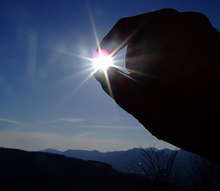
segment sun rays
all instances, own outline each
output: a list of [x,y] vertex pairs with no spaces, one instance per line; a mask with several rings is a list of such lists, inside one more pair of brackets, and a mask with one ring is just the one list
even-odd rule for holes
[[[61,52],[64,54],[82,59],[84,63],[85,68],[79,72],[72,75],[72,77],[79,76],[77,75],[82,75],[86,73],[88,74],[81,82],[81,83],[71,91],[70,95],[68,95],[69,98],[73,96],[73,94],[81,88],[94,74],[100,70],[102,70],[103,73],[105,77],[106,81],[108,85],[108,89],[109,89],[111,93],[111,89],[107,73],[107,68],[110,66],[117,67],[119,67],[114,64],[118,61],[114,58],[114,60],[111,55],[109,55],[107,51],[101,49],[99,45],[100,42],[99,41],[96,29],[93,18],[90,10],[89,13],[90,20],[92,27],[96,44],[98,48],[97,47],[97,51],[93,51],[95,52],[93,56],[90,57],[78,54],[73,53],[66,50]],[[56,51],[58,50],[53,50]]]
[[[120,62],[124,63],[124,59],[118,59],[118,55],[114,55],[125,46],[126,42],[122,42],[122,44],[118,45],[116,49],[111,53],[110,54],[107,50],[101,49],[96,28],[92,14],[92,13],[93,12],[88,9],[89,16],[96,44],[97,49],[91,57],[87,55],[73,53],[67,50],[67,49],[60,51],[53,48],[52,49],[53,51],[68,55],[74,57],[80,58],[83,62],[84,66],[82,70],[80,72],[72,74],[71,76],[68,76],[64,79],[63,80],[67,79],[74,78],[77,76],[85,76],[85,74],[87,74],[85,78],[67,95],[68,99],[74,95],[95,73],[102,72],[102,76],[104,76],[106,83],[107,88],[109,93],[112,98],[113,96],[109,79],[107,70],[109,66],[124,70],[126,70],[116,64]],[[124,75],[126,75],[126,73],[125,73],[121,71],[118,71]]]

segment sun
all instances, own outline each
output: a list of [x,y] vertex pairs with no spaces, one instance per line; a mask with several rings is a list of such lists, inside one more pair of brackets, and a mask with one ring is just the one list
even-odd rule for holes
[[[116,60],[115,57],[115,52],[117,51],[111,52],[107,51],[106,49],[102,49],[100,46],[100,43],[102,42],[99,41],[97,33],[92,14],[89,11],[90,15],[89,13],[91,23],[95,38],[96,44],[98,48],[97,49],[92,57],[88,57],[80,54],[76,54],[72,52],[64,51],[61,52],[64,54],[71,55],[71,56],[80,58],[81,59],[89,62],[85,65],[89,66],[77,73],[72,75],[73,76],[86,73],[89,73],[87,77],[84,79],[82,81],[70,94],[69,96],[71,96],[81,87],[90,79],[90,77],[101,74],[103,75],[104,73],[104,77],[106,81],[108,88],[108,89],[111,93],[111,89],[108,76],[108,68],[112,66],[112,67],[116,68],[120,67],[114,64],[120,60]],[[58,51],[56,50],[54,49],[54,51]],[[113,57],[114,55],[114,59]]]
[[95,72],[101,69],[101,70],[105,71],[109,68],[107,67],[113,66],[113,61],[111,55],[109,55],[107,51],[103,50],[100,50],[96,52],[92,63],[93,68]]

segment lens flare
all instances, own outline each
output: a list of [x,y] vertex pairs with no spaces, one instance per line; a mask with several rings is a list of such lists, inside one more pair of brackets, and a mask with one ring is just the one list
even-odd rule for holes
[[107,70],[108,67],[112,66],[112,62],[113,64],[111,56],[106,52],[108,51],[100,50],[102,51],[97,51],[95,54],[93,61],[93,67],[95,71],[97,71],[101,69],[103,70]]

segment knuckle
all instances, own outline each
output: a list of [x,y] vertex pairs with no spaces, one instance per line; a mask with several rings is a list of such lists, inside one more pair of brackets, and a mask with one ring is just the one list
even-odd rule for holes
[[186,12],[182,14],[186,15],[185,16],[185,17],[189,23],[190,23],[197,26],[211,26],[210,20],[209,20],[207,16],[202,13],[196,12]]
[[118,28],[125,28],[129,25],[130,19],[129,17],[126,17],[119,19],[115,26]]

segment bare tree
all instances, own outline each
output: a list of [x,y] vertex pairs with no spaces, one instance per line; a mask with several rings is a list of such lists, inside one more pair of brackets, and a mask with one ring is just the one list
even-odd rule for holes
[[142,156],[143,154],[144,159],[142,159],[144,166],[142,164],[142,168],[144,171],[147,179],[153,182],[154,190],[158,190],[162,189],[164,190],[167,188],[168,184],[177,179],[177,175],[172,174],[171,172],[178,150],[172,151],[169,152],[171,153],[166,153],[164,149],[162,150],[157,150],[153,147],[146,150],[141,147],[142,151]]
[[195,155],[190,159],[191,163],[191,173],[190,171],[192,188],[193,190],[210,191],[219,191],[220,189],[220,167],[219,165],[204,158],[197,155]]

